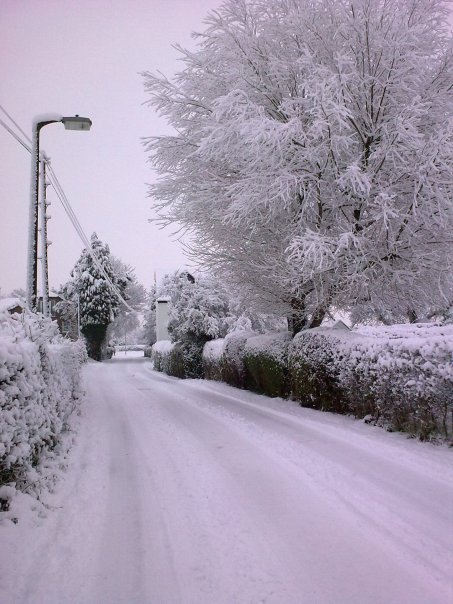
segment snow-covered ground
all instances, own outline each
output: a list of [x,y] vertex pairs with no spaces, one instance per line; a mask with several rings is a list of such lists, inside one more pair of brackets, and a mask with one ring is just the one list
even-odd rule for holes
[[67,473],[37,512],[23,512],[17,525],[7,521],[0,525],[0,602],[7,604],[397,604],[445,604],[453,601],[453,450],[412,441],[347,418],[299,408],[296,404],[243,392],[218,383],[178,380],[153,371],[150,361],[134,353],[122,354],[103,364],[90,363],[85,370],[87,401]]

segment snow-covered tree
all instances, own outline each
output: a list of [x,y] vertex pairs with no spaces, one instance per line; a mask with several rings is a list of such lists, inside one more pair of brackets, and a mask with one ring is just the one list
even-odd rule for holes
[[[63,300],[72,302],[79,309],[81,330],[87,342],[88,353],[90,357],[99,360],[103,359],[108,326],[112,322],[119,307],[119,300],[117,295],[112,289],[105,276],[99,268],[88,250],[84,249],[71,274],[71,279],[61,289]],[[111,283],[123,294],[128,282],[123,273],[116,274],[112,264],[110,252],[108,245],[101,242],[95,232],[91,237],[91,247],[97,259]]]
[[124,297],[127,302],[127,307],[124,303],[120,303],[115,313],[115,318],[109,330],[111,339],[124,341],[126,339],[131,343],[137,343],[137,339],[139,332],[141,317],[145,309],[146,298],[147,296],[145,288],[137,279],[134,268],[115,257],[111,256],[112,267],[116,277],[126,283],[124,291]]
[[6,297],[20,298],[18,299],[26,301],[26,293],[25,289],[21,288],[16,288],[12,290],[12,292]]
[[205,266],[215,269],[240,286],[244,296],[258,308],[291,314],[294,330],[319,323],[329,306],[347,310],[359,304],[381,315],[409,313],[412,317],[452,298],[453,163],[453,78],[452,37],[448,22],[448,3],[440,0],[229,0],[207,18],[207,30],[198,35],[199,47],[194,53],[179,48],[185,67],[172,82],[162,75],[144,74],[150,104],[162,114],[175,129],[175,135],[148,138],[147,147],[161,180],[150,189],[164,223],[177,221],[194,234],[192,252]]
[[190,341],[202,343],[223,336],[227,333],[229,310],[228,300],[224,291],[218,287],[214,279],[207,276],[200,276],[196,279],[186,271],[176,271],[175,273],[165,276],[158,291],[159,296],[169,296],[171,304],[170,309],[169,332],[173,341]]
[[141,341],[149,345],[153,345],[156,341],[156,301],[157,297],[156,292],[156,285],[153,284],[146,298],[146,307],[144,313],[144,320],[142,329],[140,333]]
[[172,274],[165,276],[157,292],[157,297],[165,296],[170,298],[170,312],[169,331],[173,340],[190,340],[204,343],[209,340],[223,337],[233,331],[254,331],[258,333],[286,328],[286,320],[282,317],[255,312],[239,300],[235,292],[228,289],[222,280],[209,273],[199,275],[195,278],[186,271],[177,271]]

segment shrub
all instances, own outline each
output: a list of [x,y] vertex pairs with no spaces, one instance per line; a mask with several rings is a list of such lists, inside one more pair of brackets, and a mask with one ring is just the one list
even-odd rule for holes
[[32,477],[34,483],[41,463],[60,443],[63,433],[68,430],[70,417],[78,408],[80,396],[80,369],[87,356],[83,342],[71,342],[56,335],[55,327],[50,321],[35,315],[27,314],[19,318],[1,316],[0,322],[0,485],[15,481],[17,489],[22,489]]
[[184,341],[176,343],[177,345],[173,351],[174,361],[178,365],[178,372],[182,362],[183,371],[183,375],[177,375],[177,377],[192,378],[203,378],[203,366],[202,355],[204,343],[199,342]]
[[396,326],[380,329],[368,330],[366,335],[356,332],[339,332],[335,330],[321,328],[300,333],[294,339],[289,352],[289,367],[292,396],[304,406],[311,406],[319,409],[353,413],[357,417],[370,416],[370,420],[391,430],[402,430],[426,440],[440,433],[447,437],[451,435],[450,410],[453,404],[453,326],[421,326]]
[[288,390],[287,351],[291,336],[287,331],[277,333],[257,336],[247,339],[244,349],[244,360],[246,372],[247,387],[255,391],[274,397],[287,397]]
[[226,335],[221,362],[222,366],[221,371],[223,380],[227,383],[233,386],[244,389],[247,384],[247,378],[246,369],[244,361],[244,351],[247,339],[254,336],[253,332],[241,331],[236,331]]
[[152,358],[154,362],[154,368],[171,376],[181,378],[199,378],[203,377],[203,367],[202,358],[203,344],[195,342],[179,342],[173,343],[169,341],[159,341],[154,344],[152,348]]
[[[155,343],[151,348],[151,356],[154,365],[154,369],[161,372],[168,373],[168,371],[170,360],[170,354],[174,344],[167,340],[162,340]],[[145,352],[145,356],[147,356],[146,351]]]
[[203,369],[203,374],[206,379],[221,381],[223,380],[222,363],[223,351],[225,340],[223,339],[218,339],[207,342],[204,346],[202,355]]
[[296,335],[289,347],[288,354],[289,376],[289,387],[292,398],[298,401],[303,406],[321,410],[344,413],[348,408],[348,403],[345,397],[339,377],[340,365],[342,354],[341,337],[345,338],[349,336],[348,332],[338,332],[334,330],[323,328],[303,331]]

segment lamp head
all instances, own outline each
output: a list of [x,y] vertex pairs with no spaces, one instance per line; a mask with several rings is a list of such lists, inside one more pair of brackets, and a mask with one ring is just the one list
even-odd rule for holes
[[73,117],[64,117],[60,120],[64,125],[65,129],[72,130],[90,130],[92,123],[92,121],[88,118],[77,115]]

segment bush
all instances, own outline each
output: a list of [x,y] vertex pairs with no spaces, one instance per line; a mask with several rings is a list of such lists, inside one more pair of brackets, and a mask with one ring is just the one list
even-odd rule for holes
[[196,342],[184,341],[186,342],[178,342],[177,345],[173,351],[174,358],[174,362],[177,363],[178,371],[182,362],[183,372],[184,375],[179,375],[176,377],[182,377],[195,379],[196,378],[203,378],[203,366],[202,355],[204,343]]
[[324,328],[319,328],[298,333],[288,348],[289,388],[292,398],[300,402],[301,406],[327,411],[343,413],[348,410],[348,402],[339,375],[342,357],[341,338],[347,338],[350,333]]
[[[151,348],[151,356],[154,365],[154,369],[161,372],[168,373],[168,371],[170,360],[170,354],[174,344],[167,340],[162,340],[155,343]],[[147,356],[146,351],[145,352],[145,356]]]
[[50,321],[34,315],[27,314],[18,319],[2,316],[0,320],[0,485],[14,481],[20,490],[32,479],[36,482],[36,473],[43,459],[58,446],[64,431],[68,430],[70,417],[78,407],[80,396],[80,369],[87,356],[83,342],[71,342],[56,335],[55,327]]
[[286,397],[289,391],[288,386],[287,355],[288,346],[291,339],[291,334],[287,332],[282,332],[278,333],[257,336],[247,339],[244,349],[244,362],[246,370],[246,375],[247,387],[255,391],[274,397]]
[[247,374],[244,359],[244,351],[247,339],[254,336],[253,332],[241,331],[236,331],[226,335],[221,362],[222,367],[221,372],[223,381],[233,386],[244,389],[247,384]]
[[393,326],[388,328],[368,330],[369,335],[320,328],[299,333],[290,347],[289,356],[292,396],[304,405],[320,409],[351,413],[360,418],[368,416],[370,420],[391,430],[401,430],[425,440],[441,433],[447,437],[451,435],[450,411],[453,404],[453,327],[421,326]]
[[203,369],[203,374],[206,379],[221,381],[223,380],[222,364],[223,352],[225,341],[224,339],[218,339],[207,342],[204,346],[202,355]]
[[160,341],[155,343],[152,348],[152,358],[154,362],[154,368],[171,376],[181,378],[203,378],[203,368],[202,357],[203,345],[195,342],[180,342],[172,343],[169,341]]

